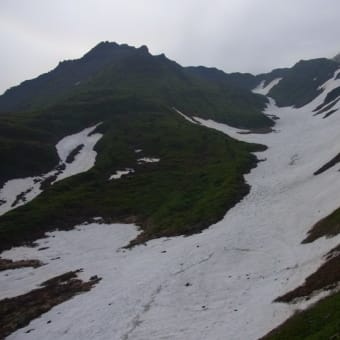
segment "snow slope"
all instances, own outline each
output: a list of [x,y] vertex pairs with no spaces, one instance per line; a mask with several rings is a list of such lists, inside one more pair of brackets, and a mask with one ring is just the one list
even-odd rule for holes
[[[58,142],[56,147],[60,160],[58,167],[46,174],[40,176],[9,180],[4,185],[0,191],[0,202],[3,201],[4,203],[0,205],[0,215],[5,213],[32,200],[42,192],[41,183],[48,178],[53,178],[52,184],[63,179],[89,170],[94,166],[97,153],[93,150],[95,145],[103,135],[99,133],[92,134],[93,132],[100,123],[85,129],[78,133],[65,137]],[[82,147],[71,162],[66,159],[78,146],[82,146]]]
[[[0,273],[2,297],[14,296],[28,291],[44,280],[70,270],[84,268],[83,279],[95,275],[104,278],[94,289],[54,308],[26,327],[12,334],[8,339],[88,339],[151,340],[155,339],[207,340],[250,340],[259,338],[293,314],[296,309],[306,307],[308,303],[292,305],[271,302],[277,297],[301,284],[307,276],[316,270],[323,261],[322,256],[340,242],[340,236],[329,239],[323,238],[311,244],[300,244],[311,226],[340,206],[340,174],[336,166],[317,176],[312,173],[338,153],[340,148],[340,113],[336,112],[326,119],[313,115],[313,111],[324,99],[337,80],[333,80],[324,86],[324,92],[311,103],[302,108],[278,108],[271,99],[265,114],[278,116],[276,131],[268,134],[240,134],[239,130],[212,121],[196,118],[191,122],[219,130],[238,139],[267,145],[268,149],[257,156],[264,160],[245,177],[251,188],[250,194],[226,214],[222,220],[201,233],[193,236],[157,239],[129,250],[120,249],[138,234],[136,226],[119,224],[107,225],[94,224],[78,226],[74,231],[55,231],[47,238],[39,241],[39,246],[47,249],[19,247],[6,252],[1,256],[16,259],[33,258],[42,260],[46,265],[36,269],[25,268]],[[24,333],[29,329],[35,329],[28,334]]]

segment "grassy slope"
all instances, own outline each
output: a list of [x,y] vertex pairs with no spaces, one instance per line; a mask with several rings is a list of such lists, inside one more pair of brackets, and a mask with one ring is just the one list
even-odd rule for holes
[[[183,96],[183,99],[176,104],[181,109],[185,112],[194,114],[203,118],[210,118],[236,127],[253,129],[256,128],[267,128],[273,126],[273,122],[263,115],[262,112],[265,107],[267,100],[265,97],[253,93],[249,91],[257,85],[256,77],[249,74],[227,74],[217,69],[201,67],[189,67],[184,70],[197,84],[196,95],[193,93],[188,96]],[[209,91],[203,91],[207,87]],[[199,103],[204,99],[205,103]]]
[[[256,164],[256,158],[248,152],[260,148],[235,141],[220,133],[190,124],[172,111],[134,112],[110,115],[102,126],[104,137],[97,145],[98,156],[96,166],[89,172],[72,177],[56,184],[32,202],[0,217],[0,248],[5,248],[23,241],[33,240],[51,228],[60,227],[67,228],[94,216],[102,216],[108,220],[121,221],[135,221],[141,225],[145,231],[139,241],[161,236],[170,235],[188,234],[199,231],[223,217],[226,211],[244,196],[248,191],[248,186],[244,183],[243,174]],[[136,148],[143,149],[143,156],[159,157],[161,162],[153,164],[137,165],[135,152]],[[116,181],[108,181],[109,176],[117,170],[131,167],[136,169],[136,173]],[[107,116],[103,107],[103,116],[97,115],[98,120]]]
[[253,128],[269,127],[273,125],[273,121],[261,113],[266,103],[266,98],[253,94],[248,90],[236,87],[226,81],[227,77],[223,72],[225,79],[221,81],[198,75],[168,59],[163,56],[152,56],[148,54],[133,54],[108,66],[94,77],[89,82],[79,86],[73,93],[73,100],[78,100],[92,96],[100,97],[104,95],[114,97],[134,97],[158,103],[168,107],[175,107],[189,115],[195,115],[205,118],[209,118],[238,127]]
[[336,339],[340,339],[340,292],[339,292],[324,299],[309,309],[295,315],[283,324],[263,338],[266,340],[296,340],[300,339],[311,340]]
[[29,175],[38,174],[49,170],[59,161],[55,149],[53,135],[42,129],[29,126],[29,121],[34,119],[33,115],[25,114],[0,115],[0,156],[1,160],[0,175],[0,188],[6,180],[13,178],[31,176]]

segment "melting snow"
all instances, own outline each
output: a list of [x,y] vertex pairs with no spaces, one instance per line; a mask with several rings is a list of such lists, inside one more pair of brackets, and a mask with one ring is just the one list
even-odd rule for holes
[[[250,194],[226,214],[222,220],[201,233],[193,236],[156,239],[127,251],[121,248],[138,235],[137,228],[132,225],[112,224],[94,224],[79,226],[75,230],[54,232],[47,238],[39,241],[39,246],[49,247],[41,252],[36,248],[15,248],[2,254],[3,257],[16,259],[33,258],[43,261],[47,264],[36,269],[26,268],[0,273],[0,283],[3,297],[12,296],[26,292],[48,278],[70,270],[84,268],[83,279],[96,275],[104,278],[94,289],[60,305],[11,335],[8,339],[135,339],[175,339],[250,340],[259,338],[291,315],[299,308],[306,307],[307,303],[292,305],[272,302],[275,298],[303,283],[304,279],[318,268],[322,262],[322,256],[340,242],[340,236],[329,239],[323,238],[311,244],[301,244],[311,226],[340,206],[340,174],[334,168],[316,177],[312,173],[340,151],[340,114],[334,114],[325,120],[313,115],[313,109],[322,103],[331,85],[319,97],[303,108],[278,108],[272,99],[265,112],[279,116],[274,134],[239,134],[239,130],[212,121],[195,118],[201,124],[221,131],[238,139],[267,145],[269,149],[257,155],[267,160],[262,162],[245,177],[251,188]],[[35,329],[27,335],[27,329]]]
[[[102,138],[103,134],[97,133],[93,134],[93,132],[101,123],[94,126],[87,128],[76,134],[71,135],[64,138],[56,145],[57,151],[60,158],[61,162],[66,164],[65,170],[57,177],[56,181],[87,171],[94,166],[97,154],[94,150],[94,147],[98,141]],[[68,155],[79,145],[85,145],[80,151],[73,162],[69,164],[65,163]]]
[[175,108],[172,109],[188,121],[194,124],[198,123],[193,119],[184,114],[180,111]]
[[123,176],[128,174],[131,173],[135,172],[134,169],[126,169],[124,170],[120,170],[116,171],[116,173],[110,176],[109,180],[115,179],[119,179]]
[[136,161],[140,164],[145,163],[155,163],[160,161],[160,159],[159,158],[143,157],[144,158],[140,158]]
[[251,91],[254,93],[265,95],[267,95],[273,87],[277,85],[282,79],[283,78],[279,78],[272,80],[270,83],[265,86],[264,87],[265,81],[263,81],[255,88]]
[[[32,200],[42,192],[41,187],[41,183],[48,178],[55,177],[53,183],[63,179],[89,170],[94,166],[97,153],[93,149],[95,145],[103,135],[99,133],[92,134],[93,132],[99,124],[85,129],[78,133],[66,137],[59,141],[56,147],[60,160],[59,167],[64,167],[63,171],[55,169],[46,174],[40,176],[9,180],[4,185],[0,191],[0,200],[6,202],[0,205],[0,215],[5,213]],[[83,144],[82,148],[71,163],[66,162],[67,158],[74,149]]]

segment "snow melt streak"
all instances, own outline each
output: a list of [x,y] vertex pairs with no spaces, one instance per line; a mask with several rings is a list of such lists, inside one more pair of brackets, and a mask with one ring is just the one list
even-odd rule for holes
[[254,89],[251,91],[258,94],[267,95],[273,87],[277,85],[282,79],[283,78],[279,78],[272,80],[270,83],[265,86],[265,82],[264,80]]

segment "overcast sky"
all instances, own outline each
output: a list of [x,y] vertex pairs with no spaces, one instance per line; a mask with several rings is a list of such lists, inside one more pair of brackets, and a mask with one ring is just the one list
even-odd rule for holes
[[236,71],[258,73],[268,71],[275,67],[290,66],[299,60],[323,56],[330,57],[340,52],[340,0],[166,0],[0,0],[0,40],[1,44],[0,65],[0,94],[9,87],[36,76],[53,68],[62,60],[78,58],[100,41],[114,41],[135,46],[147,45],[152,54],[164,53],[170,58],[184,65],[201,65],[217,67],[227,72]]

